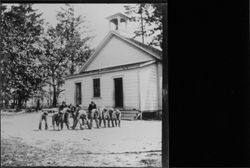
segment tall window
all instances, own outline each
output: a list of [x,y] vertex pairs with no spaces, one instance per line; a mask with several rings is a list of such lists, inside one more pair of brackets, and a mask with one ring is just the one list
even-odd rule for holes
[[93,79],[93,83],[94,97],[100,97],[100,78],[96,78],[98,79]]

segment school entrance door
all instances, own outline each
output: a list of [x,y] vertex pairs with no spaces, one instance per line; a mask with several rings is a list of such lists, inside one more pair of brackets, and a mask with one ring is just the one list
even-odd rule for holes
[[115,98],[115,107],[123,108],[121,107],[123,107],[123,82],[122,78],[114,78],[114,82]]

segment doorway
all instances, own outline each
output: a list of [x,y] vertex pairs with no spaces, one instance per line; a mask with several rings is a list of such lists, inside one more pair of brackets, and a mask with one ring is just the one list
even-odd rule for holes
[[75,96],[77,96],[75,98],[76,102],[75,100],[76,104],[77,105],[81,104],[82,99],[81,90],[81,83],[75,83],[76,92]]
[[123,82],[122,78],[114,78],[114,82],[115,98],[115,107],[123,108],[121,107],[123,107]]

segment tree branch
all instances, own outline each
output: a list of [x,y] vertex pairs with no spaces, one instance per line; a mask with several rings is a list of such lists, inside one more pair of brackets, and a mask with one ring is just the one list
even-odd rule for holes
[[46,81],[44,81],[48,84],[54,86],[55,86],[57,85],[50,82]]
[[57,94],[59,95],[61,92],[65,91],[65,89],[61,89],[63,90],[58,90]]

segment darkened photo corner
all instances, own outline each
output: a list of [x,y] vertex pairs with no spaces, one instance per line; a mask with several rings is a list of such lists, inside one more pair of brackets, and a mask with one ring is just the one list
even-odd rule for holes
[[163,94],[163,59],[163,36],[163,11],[166,5],[158,3],[102,4],[73,3],[69,4],[24,3],[18,4],[6,3],[1,5],[1,93],[0,97],[1,119],[1,166],[63,166],[118,167],[166,167],[162,159],[162,118],[165,105],[166,87]]

